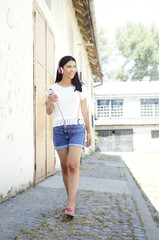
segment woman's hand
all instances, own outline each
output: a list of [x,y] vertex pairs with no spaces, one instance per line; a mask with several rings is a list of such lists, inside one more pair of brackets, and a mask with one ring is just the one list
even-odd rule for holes
[[86,97],[85,99],[81,101],[81,109],[84,120],[87,133],[87,140],[85,144],[86,147],[90,147],[91,145],[92,140],[91,135],[91,131],[89,118],[89,114],[87,106],[87,102]]
[[47,103],[49,104],[53,104],[52,105],[56,102],[57,102],[58,98],[57,95],[52,94],[51,93],[48,97]]
[[92,142],[91,134],[89,133],[87,133],[87,140],[85,144],[86,147],[90,147]]
[[57,95],[52,94],[51,93],[48,97],[46,104],[46,111],[48,115],[51,115],[53,111],[53,107],[55,102],[57,102],[58,98]]

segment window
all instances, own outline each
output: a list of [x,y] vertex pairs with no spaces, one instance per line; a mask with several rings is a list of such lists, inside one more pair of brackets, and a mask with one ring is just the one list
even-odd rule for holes
[[151,130],[151,138],[159,138],[159,130]]
[[109,118],[109,100],[97,100],[97,117],[100,118]]
[[140,101],[140,105],[141,117],[155,117],[159,116],[159,99],[141,99]]
[[119,100],[111,100],[111,117],[122,117],[123,115],[123,100],[121,99]]
[[100,118],[105,118],[118,117],[122,117],[123,115],[123,101],[122,99],[110,100],[103,99],[101,100],[97,100],[97,117]]
[[112,130],[96,130],[96,133],[97,131],[99,137],[108,137],[113,135],[118,136],[119,136],[133,135],[133,130],[131,129],[116,129]]
[[111,131],[109,130],[96,130],[97,134],[98,132],[98,137],[107,137],[111,135]]

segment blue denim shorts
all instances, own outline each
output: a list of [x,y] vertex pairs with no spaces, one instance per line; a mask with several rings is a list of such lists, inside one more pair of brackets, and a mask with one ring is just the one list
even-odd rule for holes
[[[67,148],[71,146],[76,146],[84,148],[85,144],[85,125],[83,124],[79,124],[75,125],[67,125],[67,129],[65,125],[59,126],[53,128],[53,141],[55,149],[55,150],[59,150]],[[69,133],[68,131],[69,129]]]

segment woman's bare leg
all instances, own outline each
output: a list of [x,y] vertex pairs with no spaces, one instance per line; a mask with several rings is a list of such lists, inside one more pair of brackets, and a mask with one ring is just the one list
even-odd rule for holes
[[69,176],[68,161],[68,148],[60,150],[57,150],[57,154],[58,153],[60,159],[62,171],[62,175],[64,184],[67,192],[67,196],[69,193]]
[[79,169],[81,153],[82,153],[83,149],[80,147],[70,146],[68,152],[68,163],[69,175],[69,179],[68,186],[69,184],[68,191],[69,189],[68,200],[68,206],[74,208],[75,206],[75,202],[77,191],[79,180]]

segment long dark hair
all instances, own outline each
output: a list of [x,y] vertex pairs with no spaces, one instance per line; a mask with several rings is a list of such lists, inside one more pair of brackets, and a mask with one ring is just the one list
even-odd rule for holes
[[[75,78],[72,78],[71,82],[74,87],[75,85],[75,92],[76,90],[82,92],[82,84],[79,79],[78,73],[77,71],[74,77]],[[61,59],[58,65],[58,68],[60,67],[64,68],[63,67],[66,63],[70,61],[74,61],[76,63],[75,57],[74,59],[72,56],[65,56],[62,58]],[[57,70],[57,71],[55,83],[60,82],[62,79],[62,74],[58,72],[58,69]]]

